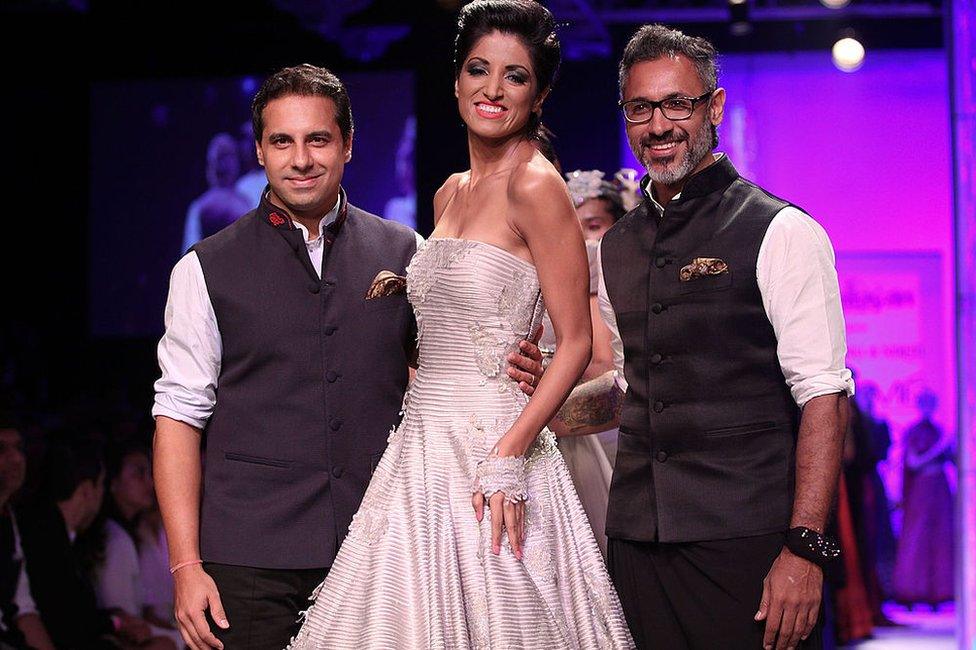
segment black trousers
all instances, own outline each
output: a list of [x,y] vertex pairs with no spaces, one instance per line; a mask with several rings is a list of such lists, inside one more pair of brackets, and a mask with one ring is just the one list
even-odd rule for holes
[[213,632],[223,643],[226,650],[283,650],[299,629],[299,612],[309,609],[309,595],[328,573],[328,568],[289,570],[264,569],[211,563],[204,563],[204,570],[215,580],[230,627],[223,631],[208,617]]
[[[619,595],[628,624],[639,649],[672,650],[761,650],[766,623],[754,621],[762,595],[762,583],[772,564],[783,548],[785,533],[727,540],[689,543],[671,543],[639,542],[610,538],[608,542],[608,568]],[[822,608],[821,618],[813,633],[798,647],[805,650],[822,649]]]

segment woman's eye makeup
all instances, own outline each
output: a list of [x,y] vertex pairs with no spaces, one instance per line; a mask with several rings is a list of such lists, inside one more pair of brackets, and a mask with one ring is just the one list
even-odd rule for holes
[[[524,72],[516,71],[508,71],[504,78],[513,83],[521,85],[528,83],[528,77]],[[488,74],[488,70],[484,65],[478,64],[471,64],[466,67],[466,72],[472,76],[480,76]]]

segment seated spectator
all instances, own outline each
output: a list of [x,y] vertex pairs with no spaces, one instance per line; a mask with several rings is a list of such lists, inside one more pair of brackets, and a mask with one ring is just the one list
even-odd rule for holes
[[145,621],[120,609],[106,610],[98,607],[91,577],[91,566],[81,538],[92,525],[100,511],[104,493],[105,469],[100,453],[92,443],[75,442],[53,446],[48,452],[43,468],[44,484],[36,502],[21,510],[19,518],[31,588],[39,613],[57,648],[72,650],[146,648],[152,650],[171,650],[175,647],[170,640],[151,638],[150,629]]
[[[95,571],[95,584],[98,603],[103,609],[122,610],[131,616],[145,618],[146,603],[140,557],[143,540],[139,532],[144,517],[154,505],[154,495],[148,453],[144,446],[130,442],[109,455],[106,478],[107,496],[99,523],[102,533]],[[152,636],[166,637],[178,645],[182,640],[176,626],[155,617],[149,620]]]
[[138,530],[140,541],[138,546],[143,595],[143,617],[148,621],[159,626],[176,629],[176,621],[174,617],[174,591],[172,577],[169,570],[170,564],[166,537],[159,508],[154,496],[153,507],[142,517]]
[[9,501],[22,488],[26,474],[26,464],[20,427],[11,417],[3,413],[0,417],[0,643],[13,648],[33,648],[37,650],[53,650],[54,646],[38,614],[30,592],[17,523]]

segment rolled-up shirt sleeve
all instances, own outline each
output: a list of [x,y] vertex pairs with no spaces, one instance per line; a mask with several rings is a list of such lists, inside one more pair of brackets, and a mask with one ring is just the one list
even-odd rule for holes
[[786,207],[774,217],[761,244],[757,264],[757,279],[765,311],[777,337],[777,357],[795,402],[801,407],[814,397],[841,392],[852,396],[854,392],[852,374],[846,366],[846,334],[833,248],[824,229],[808,215],[793,207]]
[[216,400],[217,379],[220,371],[221,343],[217,321],[198,257],[192,250],[176,264],[171,275],[169,292],[164,316],[165,332],[157,347],[157,356],[162,376],[155,383],[155,399],[152,411],[153,417],[165,416],[202,429],[212,413]]
[[609,298],[602,269],[602,242],[596,251],[595,267],[597,283],[597,302],[600,314],[611,334],[611,344],[614,367],[614,373],[615,383],[622,392],[626,393],[628,385],[624,375],[624,351],[613,307]]

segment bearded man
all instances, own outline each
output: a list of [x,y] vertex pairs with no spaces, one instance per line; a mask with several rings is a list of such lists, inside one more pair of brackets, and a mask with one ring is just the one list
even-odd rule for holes
[[803,211],[740,177],[727,155],[714,153],[726,92],[717,85],[716,50],[709,42],[657,24],[642,27],[627,44],[620,66],[621,106],[631,147],[648,172],[641,182],[643,202],[614,225],[601,241],[599,297],[601,313],[612,333],[616,371],[577,387],[553,425],[560,435],[593,433],[619,424],[620,435],[607,512],[608,564],[637,646],[677,649],[819,647],[823,565],[838,555],[837,547],[823,535],[838,479],[853,382],[845,365],[846,343],[833,251],[824,230]]

